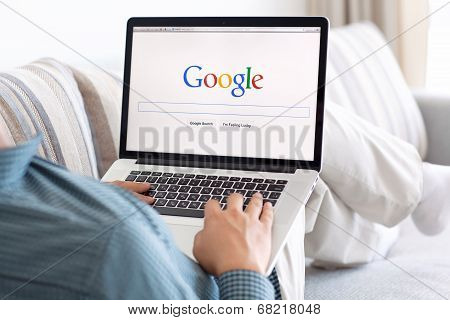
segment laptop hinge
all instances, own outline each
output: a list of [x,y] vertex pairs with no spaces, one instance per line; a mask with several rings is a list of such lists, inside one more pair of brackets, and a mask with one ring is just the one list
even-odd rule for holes
[[247,163],[225,162],[212,162],[206,161],[206,162],[187,160],[189,159],[178,160],[174,160],[151,158],[151,159],[143,157],[137,159],[136,164],[152,165],[161,166],[184,167],[200,168],[217,169],[230,170],[249,171],[266,172],[289,173],[293,174],[299,168],[283,165],[266,165]]

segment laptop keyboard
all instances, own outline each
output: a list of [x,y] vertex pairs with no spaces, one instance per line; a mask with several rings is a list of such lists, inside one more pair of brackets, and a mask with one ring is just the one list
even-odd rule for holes
[[151,185],[148,195],[155,198],[155,202],[152,206],[159,207],[198,210],[203,210],[208,199],[216,199],[221,204],[222,208],[226,207],[227,197],[232,193],[239,193],[243,195],[244,199],[244,210],[250,201],[251,197],[255,192],[261,192],[264,202],[270,202],[275,206],[288,180],[281,180],[231,176],[224,176],[176,173],[143,171],[131,171],[125,181],[140,182],[149,182]]

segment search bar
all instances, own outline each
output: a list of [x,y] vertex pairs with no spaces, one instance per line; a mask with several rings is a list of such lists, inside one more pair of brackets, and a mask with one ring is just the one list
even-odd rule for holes
[[138,102],[138,112],[165,113],[175,114],[198,115],[228,116],[249,117],[284,118],[310,118],[310,107],[271,106],[265,105],[247,105],[225,104],[183,103],[185,102]]

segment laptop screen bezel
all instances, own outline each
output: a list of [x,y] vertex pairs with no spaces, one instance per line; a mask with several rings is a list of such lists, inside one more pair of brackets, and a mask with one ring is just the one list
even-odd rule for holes
[[[329,23],[325,17],[226,17],[222,18],[216,17],[160,17],[156,18],[136,17],[129,19],[127,25],[124,72],[119,158],[136,159],[141,163],[176,166],[201,167],[207,168],[241,170],[281,172],[293,172],[297,169],[308,169],[320,172],[321,168],[325,89],[326,77],[327,46]],[[314,157],[313,161],[263,158],[253,158],[226,156],[187,154],[134,151],[126,150],[128,118],[132,52],[133,40],[133,27],[321,27],[320,44],[316,118],[314,152]]]

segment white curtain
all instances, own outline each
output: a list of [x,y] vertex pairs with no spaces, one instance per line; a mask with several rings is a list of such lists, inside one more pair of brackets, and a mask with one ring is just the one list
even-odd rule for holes
[[310,15],[320,15],[326,16],[330,19],[332,27],[340,26],[354,22],[369,20],[375,23],[384,33],[388,40],[399,37],[391,43],[391,47],[395,54],[402,69],[406,79],[411,86],[424,86],[426,74],[428,20],[417,23],[428,15],[428,0],[306,0],[306,6],[307,10]]

